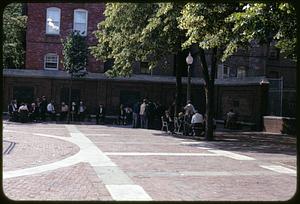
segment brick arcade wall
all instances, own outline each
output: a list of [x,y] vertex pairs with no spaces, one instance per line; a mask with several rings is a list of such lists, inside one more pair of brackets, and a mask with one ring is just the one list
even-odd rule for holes
[[224,115],[231,109],[238,114],[238,121],[248,122],[256,124],[256,129],[261,131],[262,127],[262,115],[266,115],[267,105],[267,95],[268,87],[257,85],[245,85],[241,86],[217,86],[215,93],[215,108],[216,118],[219,119],[224,120]]
[[[108,80],[77,80],[73,82],[73,89],[79,90],[80,94],[80,99],[84,101],[88,108],[88,111],[92,113],[99,102],[104,104],[107,108],[108,114],[118,114],[118,109],[121,102],[121,96],[123,92],[137,93],[140,99],[146,97],[155,102],[160,102],[166,109],[173,102],[175,93],[175,84],[161,83],[148,83]],[[264,105],[263,94],[265,91],[259,86],[250,85],[246,86],[217,86],[215,93],[216,94],[215,103],[215,111],[216,119],[222,119],[225,112],[232,108],[239,113],[239,120],[242,121],[256,123],[259,128],[261,124],[261,115],[264,115]],[[27,78],[23,77],[4,77],[3,104],[3,111],[7,111],[7,106],[14,95],[14,87],[33,87],[34,91],[34,98],[45,95],[48,99],[52,99],[59,105],[62,101],[62,88],[68,89],[69,85],[69,80],[57,79]],[[201,85],[192,85],[192,100],[195,107],[200,113],[204,113],[205,109],[205,99],[204,90]],[[185,100],[186,86],[183,86],[183,103]]]
[[[73,18],[75,9],[84,9],[88,10],[88,20],[87,43],[89,46],[98,43],[93,33],[91,33],[97,29],[97,24],[105,18],[103,14],[105,7],[104,3],[28,3],[27,5],[28,17],[26,39],[26,69],[44,69],[44,58],[45,54],[50,53],[57,53],[59,56],[59,69],[62,69],[63,67],[61,63],[62,55],[62,50],[61,39],[63,39],[72,31],[73,27]],[[46,35],[46,11],[48,7],[57,7],[61,9],[60,34],[58,35]],[[88,56],[88,70],[92,72],[103,72],[103,63],[95,60],[92,56]]]
[[[80,94],[80,100],[83,100],[91,113],[95,110],[98,103],[103,103],[107,108],[108,114],[117,114],[119,106],[121,102],[121,97],[122,93],[137,93],[140,99],[147,97],[152,101],[159,102],[167,108],[173,102],[175,94],[175,84],[159,83],[148,83],[107,80],[74,80],[72,87],[73,90],[79,90]],[[57,105],[62,102],[62,89],[69,89],[69,80],[57,79],[34,78],[16,77],[4,77],[5,86],[3,92],[4,99],[3,102],[3,111],[7,111],[7,106],[14,97],[14,87],[32,87],[34,91],[34,98],[45,96],[49,99],[53,99]],[[195,107],[201,110],[200,106],[204,103],[204,97],[196,97],[194,101],[195,103]],[[192,97],[200,94],[202,89],[198,87],[192,87]],[[183,90],[187,88],[183,86]]]

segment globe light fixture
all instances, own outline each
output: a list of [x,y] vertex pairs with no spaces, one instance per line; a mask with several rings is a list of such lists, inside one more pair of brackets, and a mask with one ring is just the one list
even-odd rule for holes
[[190,66],[193,62],[193,58],[190,52],[189,51],[189,55],[186,58],[186,62],[188,66],[188,75],[187,90],[187,99],[186,103],[187,102],[191,100],[191,79]]

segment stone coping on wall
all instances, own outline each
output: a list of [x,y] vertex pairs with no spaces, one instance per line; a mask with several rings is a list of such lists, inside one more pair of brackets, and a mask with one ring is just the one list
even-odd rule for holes
[[[119,77],[111,78],[107,77],[104,73],[94,73],[88,72],[88,74],[84,77],[80,79],[85,80],[107,80],[112,81],[145,82],[171,83],[172,84],[176,83],[176,77],[174,76],[146,75],[142,74],[134,74],[130,77]],[[3,69],[3,76],[6,77],[42,78],[59,79],[69,79],[70,75],[64,71],[58,70],[43,70],[21,69]],[[215,84],[224,86],[239,85],[261,85],[263,81],[263,83],[268,84],[268,80],[263,76],[259,76],[255,77],[235,78],[219,79],[215,79]],[[193,84],[197,84],[204,85],[205,83],[202,78],[198,78],[192,77],[190,82]],[[182,83],[185,84],[187,83],[187,77],[182,77]]]
[[263,116],[264,119],[272,119],[276,120],[280,119],[278,120],[283,119],[294,120],[297,118],[289,117],[273,116]]

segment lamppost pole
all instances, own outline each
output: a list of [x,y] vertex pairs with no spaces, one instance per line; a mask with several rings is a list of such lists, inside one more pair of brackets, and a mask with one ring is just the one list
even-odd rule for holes
[[191,100],[191,75],[190,70],[190,66],[188,63],[188,68],[187,72],[188,70],[188,74],[187,89],[187,102]]
[[190,51],[189,54],[186,59],[186,62],[188,66],[188,74],[187,89],[187,102],[191,100],[191,76],[190,67],[193,62],[193,56],[192,58]]

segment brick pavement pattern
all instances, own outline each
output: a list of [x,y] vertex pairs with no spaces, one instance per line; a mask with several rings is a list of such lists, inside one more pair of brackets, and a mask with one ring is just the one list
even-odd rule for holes
[[4,138],[8,140],[16,142],[15,146],[7,156],[6,154],[3,160],[3,171],[13,170],[31,167],[51,163],[66,158],[76,153],[80,150],[76,145],[60,140],[50,138],[40,137],[31,134],[24,131],[23,135],[13,132],[6,132]]
[[[53,163],[71,156],[81,151],[83,147],[62,138],[70,138],[70,129],[73,135],[95,145],[91,149],[99,148],[99,157],[107,158],[105,166],[94,166],[88,162],[88,158],[82,158],[83,162],[31,175],[5,178],[3,184],[4,193],[11,199],[16,200],[116,200],[131,197],[141,192],[147,193],[142,198],[158,201],[206,201],[266,201],[287,200],[293,197],[296,190],[296,138],[284,135],[266,135],[254,132],[216,132],[216,141],[210,142],[186,138],[171,136],[159,131],[153,130],[133,129],[120,126],[108,126],[79,124],[71,126],[60,124],[21,124],[4,122],[3,140],[17,143],[14,149],[7,155],[3,154],[4,173],[13,170]],[[274,170],[274,166],[280,168],[282,172]],[[3,142],[3,147],[7,147],[7,143]],[[77,144],[81,144],[79,139]]]
[[101,181],[91,167],[85,163],[81,163],[76,165],[69,167],[62,168],[52,172],[37,174],[32,176],[28,176],[13,178],[6,179],[3,184],[6,196],[15,200],[112,200],[108,192],[104,187],[101,182]]

